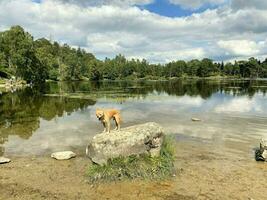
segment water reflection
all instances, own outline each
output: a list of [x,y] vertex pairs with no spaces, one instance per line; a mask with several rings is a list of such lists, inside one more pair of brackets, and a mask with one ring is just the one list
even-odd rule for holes
[[[39,88],[30,88],[12,93],[5,93],[0,96],[0,155],[7,154],[41,154],[55,150],[60,150],[68,148],[82,148],[90,137],[102,129],[95,118],[94,111],[96,107],[114,107],[122,110],[124,126],[135,124],[147,121],[155,121],[161,123],[168,132],[179,133],[194,137],[204,138],[222,143],[226,146],[231,142],[251,143],[256,142],[256,138],[263,136],[266,129],[267,99],[265,95],[267,90],[267,81],[263,80],[257,81],[218,80],[214,81],[200,80],[178,80],[180,81],[162,82],[157,81],[143,82],[102,82],[98,83],[80,82],[71,82],[49,83]],[[191,117],[198,117],[204,120],[201,124],[191,122]],[[231,145],[231,152],[235,149]]]
[[[73,99],[65,98],[54,97],[52,98],[44,97],[38,88],[28,88],[14,93],[9,93],[3,94],[0,98],[0,145],[8,141],[8,138],[13,135],[15,135],[25,140],[29,139],[40,127],[40,121],[41,119],[49,121],[55,118],[62,117],[65,113],[70,114],[78,110],[79,109],[83,109],[90,105],[96,104],[94,100],[82,100],[77,101]],[[0,155],[4,153],[4,146],[1,146]]]
[[260,93],[266,94],[267,88],[267,81],[263,80],[254,81],[236,80],[179,80],[175,81],[154,81],[134,82],[128,81],[106,82],[94,82],[90,83],[86,82],[72,82],[50,83],[43,89],[45,93],[55,93],[59,94],[70,93],[87,93],[85,94],[93,93],[97,94],[114,97],[122,96],[131,97],[132,94],[135,97],[144,97],[154,92],[158,94],[164,93],[168,95],[182,96],[186,95],[191,96],[199,96],[204,99],[210,98],[213,94],[218,92],[221,93],[230,94],[234,96],[244,96],[253,97],[255,94]]

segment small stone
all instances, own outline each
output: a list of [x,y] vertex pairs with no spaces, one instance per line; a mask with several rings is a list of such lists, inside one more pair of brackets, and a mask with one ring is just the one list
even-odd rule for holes
[[191,120],[195,122],[202,121],[201,119],[197,118],[191,118]]
[[0,164],[2,164],[9,163],[11,160],[9,158],[1,157],[0,158]]
[[59,160],[67,160],[71,158],[76,157],[76,154],[74,152],[70,151],[65,151],[61,152],[56,152],[51,154],[51,157],[56,159]]

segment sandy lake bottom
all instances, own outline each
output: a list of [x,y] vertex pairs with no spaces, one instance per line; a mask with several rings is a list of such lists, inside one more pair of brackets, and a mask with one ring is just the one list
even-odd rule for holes
[[266,163],[254,161],[251,157],[240,157],[227,154],[222,150],[209,151],[214,148],[212,143],[194,140],[184,140],[181,142],[177,141],[176,146],[176,157],[175,166],[177,170],[176,176],[169,179],[160,181],[142,180],[136,180],[122,181],[110,183],[104,183],[92,185],[85,176],[86,170],[90,163],[88,159],[81,155],[73,159],[66,161],[57,161],[47,157],[12,157],[12,162],[8,164],[0,166],[0,199],[7,200],[26,199],[71,199],[122,200],[126,199],[131,200],[137,199],[152,200],[188,200],[209,199],[213,200],[218,199],[224,200],[231,199],[245,199],[264,200],[267,194],[266,190],[267,168]]

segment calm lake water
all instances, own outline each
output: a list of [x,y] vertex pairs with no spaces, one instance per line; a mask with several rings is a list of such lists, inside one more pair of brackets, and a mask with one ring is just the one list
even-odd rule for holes
[[[29,88],[11,93],[4,93],[0,95],[0,155],[10,156],[45,155],[57,150],[73,150],[82,154],[89,139],[96,134],[102,131],[103,127],[95,116],[95,108],[116,108],[121,110],[123,121],[122,127],[152,121],[158,122],[165,128],[166,132],[178,134],[178,140],[200,140],[214,144],[214,151],[225,151],[226,153],[245,156],[253,156],[253,148],[257,146],[261,137],[267,137],[267,80],[250,81],[238,80],[185,80],[166,82],[103,82],[99,83],[79,82],[72,82],[48,83],[41,88]],[[202,122],[191,122],[192,117],[200,118]]]

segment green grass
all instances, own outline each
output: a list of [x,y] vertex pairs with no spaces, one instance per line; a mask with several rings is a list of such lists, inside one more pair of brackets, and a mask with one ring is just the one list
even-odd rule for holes
[[102,166],[95,164],[90,165],[86,175],[89,177],[90,182],[113,181],[128,179],[133,179],[137,178],[146,179],[161,179],[171,177],[175,173],[174,164],[174,156],[175,150],[174,143],[175,139],[171,136],[165,136],[159,157],[152,157],[147,154],[138,155],[138,156],[134,155],[127,157],[119,157],[114,159],[110,159],[107,164]]

